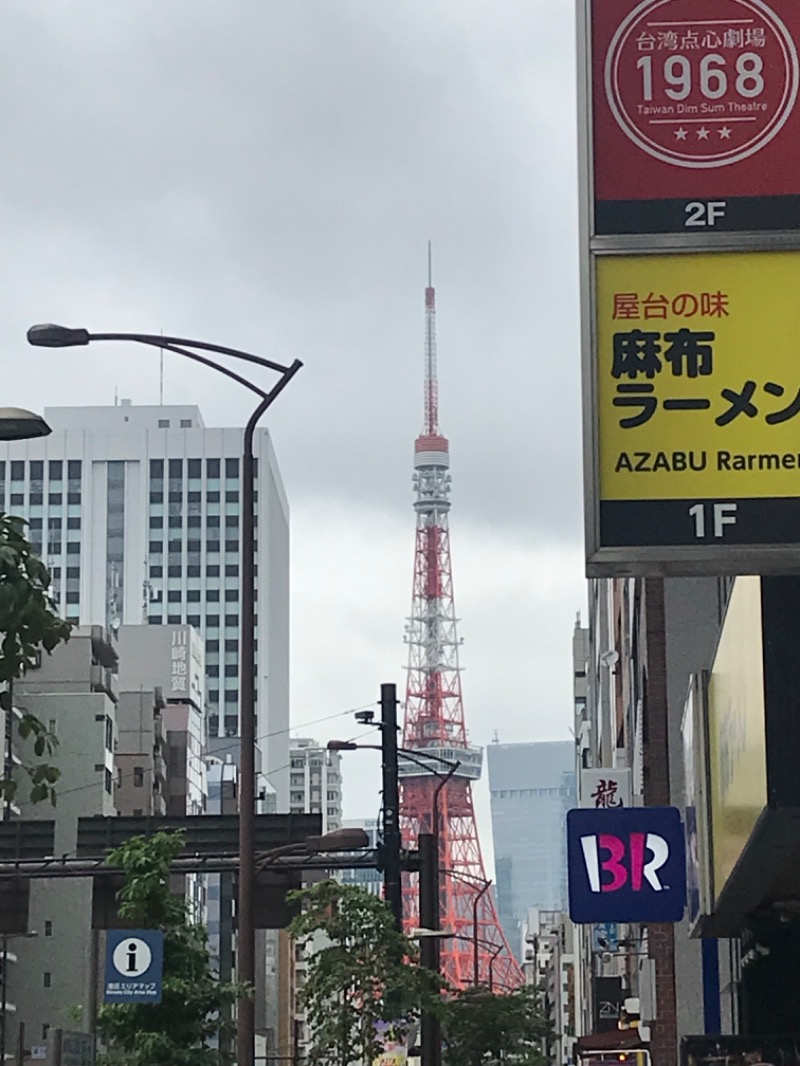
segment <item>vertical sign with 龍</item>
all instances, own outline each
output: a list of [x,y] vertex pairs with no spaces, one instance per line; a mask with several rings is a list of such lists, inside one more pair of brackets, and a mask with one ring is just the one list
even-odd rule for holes
[[640,574],[768,573],[796,569],[800,532],[800,309],[796,295],[800,278],[800,86],[800,4],[795,0],[602,0],[579,0],[582,85],[582,265],[587,571],[590,576]]

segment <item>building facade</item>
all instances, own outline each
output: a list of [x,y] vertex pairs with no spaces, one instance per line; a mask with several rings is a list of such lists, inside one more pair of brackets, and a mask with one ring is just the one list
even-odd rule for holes
[[510,945],[521,960],[523,949],[523,927],[530,907],[551,911],[565,910],[567,897],[565,812],[575,805],[575,758],[573,742],[547,742],[507,744],[494,743],[487,747],[498,913]]
[[[711,577],[593,580],[589,585],[589,626],[575,628],[575,726],[579,804],[594,798],[599,770],[606,780],[623,773],[631,786],[625,802],[636,806],[676,806],[685,815],[687,794],[682,729],[691,684],[710,670],[723,624],[731,581]],[[587,1055],[601,1046],[647,1049],[655,1066],[672,1066],[679,1058],[681,1041],[693,1034],[708,1034],[712,1041],[736,1030],[739,999],[737,964],[738,943],[715,938],[706,941],[694,935],[689,917],[678,923],[617,922],[575,927],[577,1049]]]
[[320,813],[322,817],[322,834],[342,827],[342,797],[341,752],[329,751],[317,741],[309,738],[292,738],[290,746],[290,813]]
[[[0,444],[0,507],[27,518],[32,541],[52,572],[55,598],[64,617],[116,631],[122,625],[193,625],[204,641],[209,747],[236,755],[239,706],[239,659],[242,429],[207,428],[196,406],[134,406],[124,401],[111,407],[49,408],[44,412],[53,434],[38,440]],[[288,506],[267,430],[258,430],[255,437],[258,576],[256,604],[258,738],[270,747],[266,760],[281,810],[288,808],[289,578]]]
[[[79,817],[114,816],[115,767],[114,754],[117,737],[115,677],[116,653],[110,634],[98,625],[76,629],[68,643],[59,647],[15,686],[15,699],[21,708],[34,714],[57,736],[58,748],[48,760],[60,770],[56,808],[47,803],[30,804],[24,784],[17,795],[21,818],[55,820],[55,853],[75,855]],[[97,933],[92,930],[92,882],[88,879],[33,880],[30,886],[29,937],[15,942],[17,961],[8,971],[8,998],[17,1007],[6,1038],[7,1052],[15,1047],[22,1025],[27,1046],[45,1046],[49,1029],[64,1025],[75,1010],[81,1015],[74,1028],[90,1028],[97,1001],[97,979],[100,947]],[[27,761],[31,753],[23,750],[22,757]]]

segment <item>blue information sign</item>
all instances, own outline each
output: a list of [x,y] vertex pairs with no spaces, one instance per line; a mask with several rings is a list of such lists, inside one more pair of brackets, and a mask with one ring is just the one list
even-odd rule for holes
[[674,922],[682,920],[686,900],[685,840],[679,810],[668,807],[633,807],[612,809],[572,809],[567,816],[569,895],[569,909],[572,920],[577,923],[631,922],[635,921]]
[[163,975],[163,932],[154,930],[107,930],[104,1001],[108,1003],[160,1003],[162,997]]

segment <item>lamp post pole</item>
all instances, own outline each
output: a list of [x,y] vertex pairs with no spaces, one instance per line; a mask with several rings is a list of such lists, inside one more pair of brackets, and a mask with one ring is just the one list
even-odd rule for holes
[[491,886],[492,881],[487,881],[475,895],[473,902],[473,986],[479,986],[479,939],[478,912],[479,904],[481,899]]
[[[254,500],[254,435],[259,420],[302,366],[300,360],[284,365],[234,348],[183,338],[136,333],[98,333],[48,324],[32,326],[27,333],[31,345],[47,347],[83,346],[96,341],[126,341],[170,351],[213,369],[247,388],[260,399],[246,425],[243,440],[242,536],[240,608],[240,719],[239,860],[237,915],[238,931],[238,978],[248,989],[238,1004],[237,1027],[237,1066],[255,1066],[255,1003],[253,998],[255,978],[255,937],[254,904],[255,865],[254,846],[255,814],[255,647],[254,643],[256,554]],[[280,375],[275,385],[268,391],[203,352],[208,352],[252,364]]]

